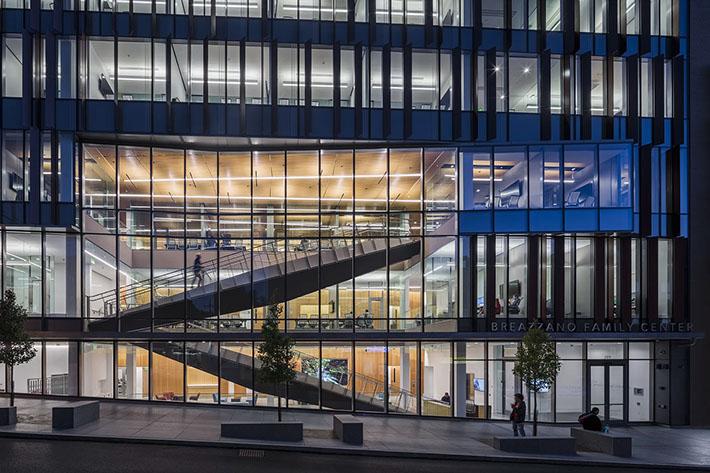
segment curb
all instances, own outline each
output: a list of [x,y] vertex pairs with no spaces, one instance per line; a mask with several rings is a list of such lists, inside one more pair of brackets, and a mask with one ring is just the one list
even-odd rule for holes
[[[331,447],[311,447],[271,444],[247,443],[236,441],[220,442],[193,440],[149,438],[135,437],[103,437],[79,434],[0,431],[0,438],[34,440],[52,440],[134,444],[188,447],[241,449],[321,454],[400,458],[458,461],[473,461],[497,463],[512,463],[513,459],[493,456],[469,454],[469,455],[391,451],[357,449],[350,447],[337,448]],[[583,459],[538,457],[517,457],[513,460],[517,464],[573,465],[599,467],[611,467],[676,471],[682,470],[689,471],[709,471],[707,466],[675,464],[655,464]]]

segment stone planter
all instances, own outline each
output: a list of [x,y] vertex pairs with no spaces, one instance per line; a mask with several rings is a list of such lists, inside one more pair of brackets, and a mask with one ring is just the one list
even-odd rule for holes
[[0,426],[6,426],[13,425],[17,423],[17,407],[15,406],[9,407],[11,406],[2,406],[0,409]]

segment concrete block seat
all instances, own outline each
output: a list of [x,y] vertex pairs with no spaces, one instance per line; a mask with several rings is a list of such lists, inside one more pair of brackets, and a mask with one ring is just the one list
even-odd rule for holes
[[74,428],[99,419],[100,415],[100,401],[80,401],[52,408],[52,424],[53,428],[62,429]]
[[621,457],[632,457],[632,438],[627,435],[610,432],[606,433],[604,432],[585,430],[582,428],[570,428],[570,435],[576,439],[577,446],[587,449]]
[[558,455],[576,455],[576,446],[575,439],[571,437],[534,437],[530,436],[522,437],[494,437],[494,448],[503,451],[515,453],[537,454]]
[[243,423],[225,423],[221,424],[221,436],[224,437],[253,440],[278,441],[299,442],[303,440],[303,424],[296,422],[282,422],[260,423],[245,422]]
[[2,406],[0,409],[0,426],[4,426],[15,425],[17,422],[17,406]]
[[361,445],[363,442],[363,423],[355,417],[351,415],[333,415],[333,427],[335,436],[340,439],[345,443],[357,445]]

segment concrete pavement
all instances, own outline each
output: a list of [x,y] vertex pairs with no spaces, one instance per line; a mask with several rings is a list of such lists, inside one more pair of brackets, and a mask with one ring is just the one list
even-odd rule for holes
[[[284,421],[304,422],[304,441],[296,443],[261,442],[224,438],[220,437],[220,423],[230,421],[251,422],[276,421],[275,410],[248,408],[226,408],[122,402],[101,402],[101,420],[74,429],[54,430],[51,426],[51,408],[67,401],[36,399],[18,399],[18,425],[0,428],[0,436],[31,439],[112,441],[168,445],[255,448],[270,451],[291,451],[413,458],[432,458],[458,460],[485,459],[491,461],[505,462],[511,460],[510,454],[492,448],[492,437],[511,435],[509,423],[396,416],[364,415],[358,416],[364,423],[364,446],[347,445],[332,437],[332,414],[322,411],[284,410]],[[656,466],[663,465],[671,467],[710,470],[710,429],[670,428],[659,426],[635,426],[614,429],[634,437],[634,457],[626,459],[593,452],[581,452],[573,457],[534,455],[516,455],[513,461],[528,463],[549,462],[582,465]],[[538,434],[549,436],[569,436],[569,426],[540,425]]]

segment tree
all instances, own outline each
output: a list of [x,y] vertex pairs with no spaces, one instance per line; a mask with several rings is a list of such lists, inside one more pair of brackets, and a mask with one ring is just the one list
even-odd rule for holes
[[533,410],[533,436],[537,436],[537,393],[544,389],[548,389],[555,380],[561,368],[560,357],[556,354],[555,345],[547,333],[538,327],[534,327],[527,332],[517,353],[513,369],[513,373],[520,378],[524,386],[533,392],[534,399]]
[[16,303],[16,298],[15,293],[11,290],[6,290],[4,299],[0,300],[0,363],[6,364],[10,369],[10,405],[14,407],[14,367],[21,364],[28,362],[35,357],[36,352],[28,334],[25,332],[24,325],[27,316],[27,312],[23,307]]
[[274,384],[276,394],[278,398],[278,422],[282,421],[280,387],[295,378],[295,365],[293,361],[294,354],[293,350],[294,342],[290,337],[279,331],[279,319],[282,312],[282,307],[272,299],[265,319],[263,323],[261,332],[264,340],[258,347],[258,355],[261,365],[258,375],[261,382],[267,384]]

